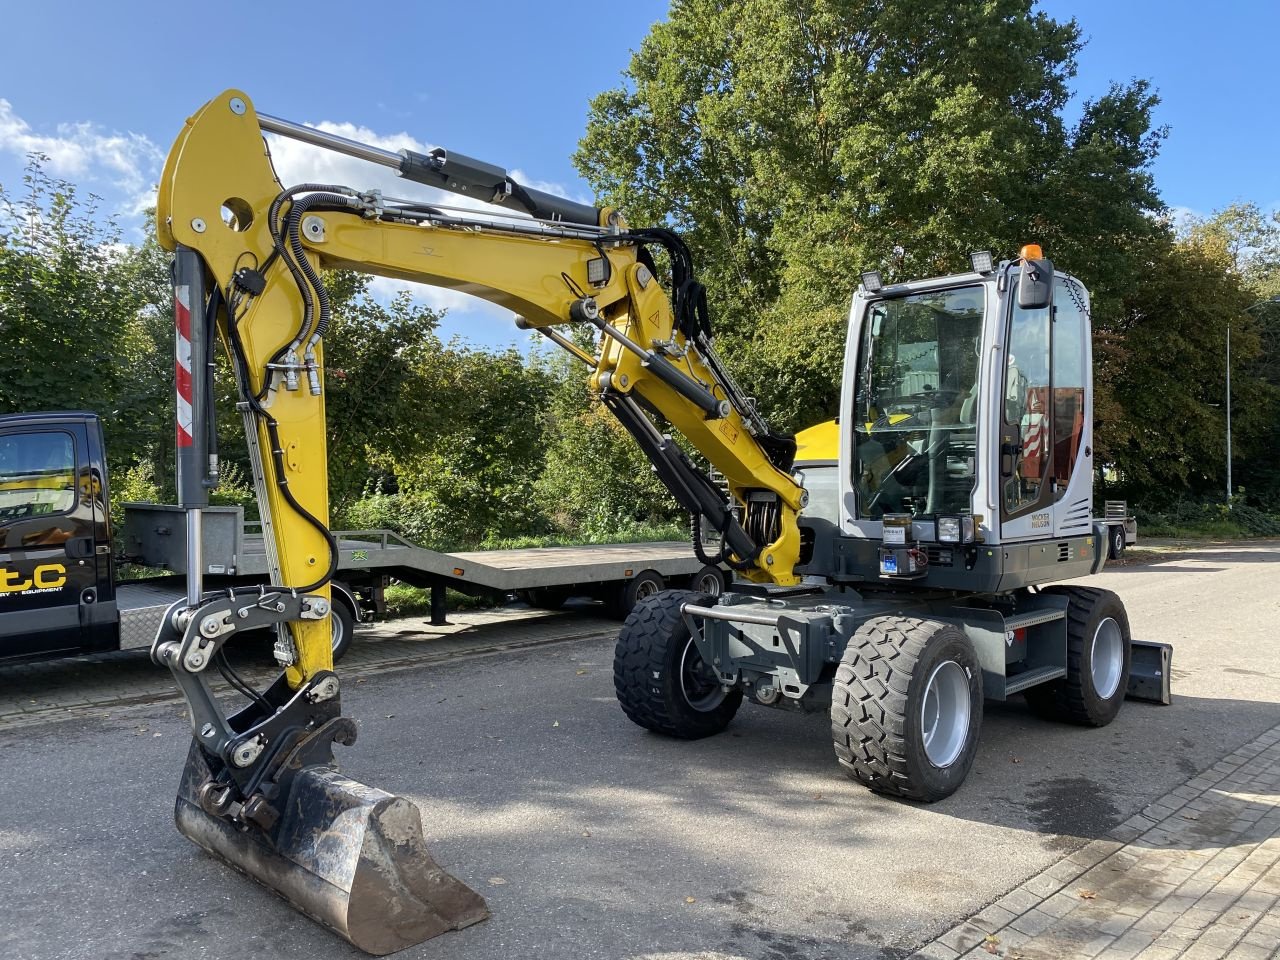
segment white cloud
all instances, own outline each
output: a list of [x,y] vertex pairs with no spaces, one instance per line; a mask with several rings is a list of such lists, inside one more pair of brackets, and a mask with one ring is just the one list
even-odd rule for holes
[[1167,216],[1176,233],[1180,235],[1185,234],[1194,223],[1205,218],[1201,212],[1187,206],[1175,205],[1169,205],[1167,212]]
[[133,133],[108,132],[92,122],[60,123],[52,134],[37,132],[21,117],[16,114],[10,101],[0,98],[0,150],[24,160],[28,154],[38,153],[48,157],[46,168],[49,173],[72,181],[82,186],[91,186],[96,182],[104,182],[110,185],[118,201],[117,212],[133,216],[139,215],[155,201],[154,185],[164,159],[164,153],[146,136]]

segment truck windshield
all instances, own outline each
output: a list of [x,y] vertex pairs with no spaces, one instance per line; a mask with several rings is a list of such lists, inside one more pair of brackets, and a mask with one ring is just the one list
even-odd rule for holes
[[860,517],[879,520],[886,513],[907,513],[917,516],[970,512],[975,479],[975,449],[978,397],[977,383],[984,299],[982,286],[967,286],[872,302],[867,311],[859,351],[853,420],[855,438],[854,477]]

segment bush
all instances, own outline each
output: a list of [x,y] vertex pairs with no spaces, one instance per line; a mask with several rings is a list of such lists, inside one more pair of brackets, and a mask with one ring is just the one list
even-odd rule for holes
[[1236,498],[1230,506],[1223,502],[1207,502],[1180,501],[1163,510],[1151,511],[1135,508],[1140,535],[1157,537],[1172,536],[1236,538],[1280,536],[1280,516],[1265,512]]

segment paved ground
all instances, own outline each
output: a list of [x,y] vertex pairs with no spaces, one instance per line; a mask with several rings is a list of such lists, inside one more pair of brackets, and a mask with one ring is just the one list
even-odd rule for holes
[[1035,960],[1102,957],[1106,960],[1266,960],[1280,953],[1280,724],[1093,842],[1025,883],[914,954],[911,960],[1002,957]]
[[[347,686],[347,711],[361,719],[361,743],[343,758],[346,773],[417,801],[438,860],[486,894],[495,915],[488,922],[407,951],[404,957],[471,960],[580,957],[691,960],[905,957],[1082,849],[1170,792],[1197,782],[1195,802],[1209,802],[1205,789],[1244,795],[1262,824],[1277,798],[1263,779],[1245,789],[1211,772],[1221,759],[1272,731],[1280,717],[1274,630],[1280,614],[1280,543],[1209,547],[1157,564],[1117,568],[1097,580],[1122,592],[1139,635],[1176,644],[1173,707],[1129,704],[1111,728],[1084,730],[1037,722],[1020,702],[988,708],[980,752],[969,782],[955,797],[928,807],[879,799],[844,778],[832,761],[825,719],[745,707],[728,734],[689,745],[645,734],[622,719],[612,695],[610,639],[593,637],[466,660],[409,666],[391,660]],[[172,794],[189,734],[173,701],[129,706],[82,705],[0,727],[0,868],[6,895],[0,910],[0,957],[49,958],[354,957],[356,952],[203,855],[172,831]],[[1240,846],[1237,834],[1213,826],[1212,815],[1197,849],[1215,857]],[[495,646],[506,628],[489,624],[451,642]],[[1110,886],[1091,877],[1090,909],[1110,903]],[[13,697],[15,680],[0,671],[0,687]]]

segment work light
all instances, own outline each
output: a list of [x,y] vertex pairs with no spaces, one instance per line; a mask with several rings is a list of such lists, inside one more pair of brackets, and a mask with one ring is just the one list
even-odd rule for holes
[[594,286],[602,286],[608,281],[609,275],[609,262],[605,257],[591,259],[587,261],[587,275],[588,283]]
[[973,271],[982,274],[990,273],[994,267],[993,254],[989,251],[976,251],[970,253],[969,257]]
[[973,518],[969,516],[939,516],[937,522],[937,533],[939,542],[946,543],[972,543],[975,538],[975,530]]
[[878,292],[883,286],[882,278],[879,271],[866,271],[861,274],[862,283],[867,292],[874,293]]

